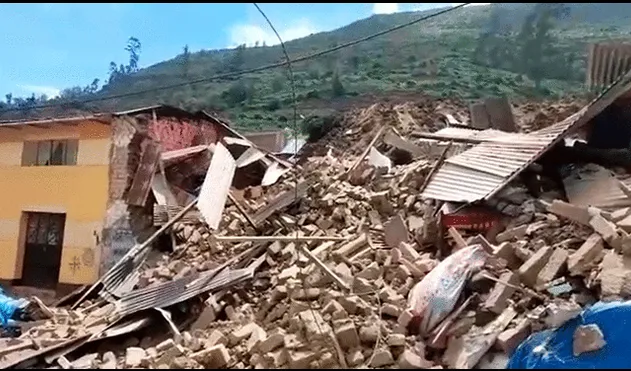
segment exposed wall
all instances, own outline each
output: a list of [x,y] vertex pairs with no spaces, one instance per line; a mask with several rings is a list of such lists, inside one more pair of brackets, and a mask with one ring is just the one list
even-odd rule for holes
[[147,126],[151,138],[161,143],[162,150],[167,151],[176,150],[202,144],[208,144],[215,143],[218,138],[218,131],[214,124],[167,117],[162,117],[155,120],[150,119]]
[[284,131],[275,131],[273,132],[250,133],[244,134],[245,137],[259,147],[274,153],[279,152],[284,148],[285,142]]
[[[85,122],[78,125],[55,124],[48,127],[21,126],[20,129],[0,128],[0,251],[2,255],[0,262],[0,279],[21,279],[24,249],[23,242],[25,232],[21,224],[24,212],[55,212],[66,213],[62,255],[59,282],[70,284],[86,284],[94,282],[97,278],[100,253],[97,247],[97,237],[100,233],[108,195],[108,179],[110,140],[110,126],[97,122]],[[77,165],[71,166],[37,166],[25,167],[21,166],[23,141],[48,139],[78,139]]]

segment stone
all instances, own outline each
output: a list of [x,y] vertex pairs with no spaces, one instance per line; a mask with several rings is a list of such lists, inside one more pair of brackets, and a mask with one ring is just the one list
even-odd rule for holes
[[347,355],[346,356],[346,361],[349,367],[354,367],[361,365],[365,360],[364,356],[361,350],[361,348],[356,348],[350,351],[349,351]]
[[269,333],[268,337],[259,344],[257,348],[259,352],[264,353],[268,353],[273,351],[280,347],[284,344],[285,331],[281,328],[277,328]]
[[229,341],[227,337],[219,330],[213,330],[207,339],[207,344],[208,346],[212,346],[220,344],[227,345]]
[[375,280],[379,278],[381,274],[381,269],[379,268],[379,264],[375,262],[373,262],[370,264],[355,276],[361,278],[368,280]]
[[552,254],[553,250],[551,246],[545,246],[541,248],[534,254],[518,269],[520,281],[533,288],[536,284],[536,280],[539,273],[543,268]]
[[359,336],[356,328],[353,322],[349,322],[339,327],[335,332],[336,337],[340,345],[344,349],[351,349],[359,346],[360,342]]
[[600,234],[604,241],[605,241],[614,248],[620,248],[620,237],[621,237],[618,233],[616,225],[610,222],[600,215],[594,215],[590,220],[589,224],[590,224],[596,233]]
[[432,362],[428,361],[416,354],[412,351],[406,348],[399,357],[397,362],[400,369],[427,369],[433,366]]
[[130,347],[126,349],[125,358],[125,368],[136,368],[140,366],[147,355],[144,349],[136,347]]
[[496,237],[496,242],[500,243],[514,239],[520,239],[524,237],[528,228],[528,225],[522,225],[517,227],[512,228],[500,233]]
[[631,287],[628,286],[631,279],[631,258],[620,255],[613,251],[608,251],[605,255],[600,266],[600,272],[597,277],[600,282],[601,292],[601,297],[606,299],[624,297],[631,295]]
[[386,349],[377,349],[374,354],[374,355],[370,364],[371,367],[378,368],[390,365],[394,363],[393,357],[390,351]]
[[549,304],[546,308],[547,317],[545,318],[545,322],[549,327],[556,328],[560,327],[568,321],[578,316],[582,313],[582,308],[577,304],[573,302],[561,300],[556,300]]
[[267,332],[259,326],[255,327],[247,341],[246,346],[247,351],[251,354],[255,351],[257,346],[263,341],[267,338]]
[[117,369],[117,361],[116,357],[114,353],[110,351],[109,351],[105,353],[104,352],[102,359],[102,361],[99,367],[101,369]]
[[602,349],[606,344],[603,333],[597,324],[589,324],[587,325],[582,325],[577,327],[573,335],[573,352],[574,356],[578,356],[583,353],[596,351]]
[[524,318],[513,328],[503,331],[498,337],[496,341],[496,347],[503,351],[506,354],[510,355],[516,347],[520,344],[530,335],[531,327],[530,321],[528,318]]
[[318,358],[317,353],[310,351],[297,351],[295,352],[291,352],[289,358],[289,364],[292,369],[304,369],[308,367],[310,363]]
[[594,233],[588,237],[588,238],[579,249],[568,257],[567,266],[571,275],[581,275],[595,265],[596,261],[600,256],[604,248],[602,237],[596,233]]
[[569,255],[566,249],[558,248],[553,251],[548,261],[539,273],[536,281],[536,285],[539,286],[549,283],[557,277],[565,266]]
[[382,314],[385,315],[397,318],[401,315],[402,311],[400,307],[396,305],[389,303],[387,303],[382,305],[381,310]]
[[548,207],[549,211],[555,214],[566,218],[584,225],[589,225],[591,217],[587,208],[580,206],[573,205],[563,201],[559,200],[554,200],[550,206]]
[[404,257],[412,261],[415,261],[421,258],[420,254],[415,250],[412,244],[404,242],[401,242],[398,246],[398,248],[401,252],[403,256]]
[[331,326],[325,321],[319,311],[311,310],[307,310],[299,313],[299,317],[301,321],[304,325],[306,334],[308,336],[322,336],[328,334],[332,332]]
[[408,230],[402,217],[398,214],[394,216],[384,224],[384,238],[387,245],[393,248],[398,247],[401,242],[408,242],[409,238]]
[[495,248],[493,255],[506,261],[509,268],[514,269],[518,268],[521,263],[520,259],[516,256],[515,252],[515,248],[512,242],[504,242]]
[[407,328],[414,317],[414,315],[410,309],[405,309],[407,310],[402,311],[397,320],[397,323],[401,326],[405,328]]
[[190,355],[190,358],[194,360],[207,368],[222,368],[226,366],[230,363],[231,359],[229,352],[223,344],[218,344]]
[[[508,307],[508,301],[515,292],[515,288],[499,282],[498,281],[484,303],[483,308],[496,314],[500,314]],[[519,286],[519,279],[518,275],[512,272],[507,272],[502,274],[499,278],[500,281],[508,283],[514,286]]]
[[162,342],[157,345],[156,346],[156,350],[159,352],[163,352],[171,348],[176,346],[176,345],[173,339],[169,338]]
[[379,324],[373,324],[371,325],[363,326],[359,328],[359,338],[363,344],[364,343],[371,344],[376,342],[379,337]]
[[256,323],[252,322],[248,324],[239,328],[231,333],[228,337],[230,345],[237,345],[242,341],[250,337],[253,332],[258,328],[260,328]]
[[389,334],[386,339],[386,344],[391,347],[400,347],[405,346],[406,342],[406,339],[404,334]]

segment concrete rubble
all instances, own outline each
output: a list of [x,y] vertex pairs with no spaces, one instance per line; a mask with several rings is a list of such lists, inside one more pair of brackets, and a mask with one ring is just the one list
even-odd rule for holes
[[[161,205],[167,216],[154,214],[155,226],[167,225],[172,244],[165,253],[154,248],[143,263],[134,268],[135,284],[115,294],[86,296],[73,307],[51,307],[48,320],[26,326],[20,338],[4,339],[1,364],[6,367],[27,364],[53,368],[406,368],[470,368],[506,357],[532,332],[560,326],[593,300],[629,298],[631,266],[626,248],[629,230],[625,218],[612,219],[612,212],[569,204],[553,192],[535,197],[521,191],[518,182],[507,185],[502,197],[521,197],[518,203],[503,203],[500,225],[484,229],[444,225],[438,202],[419,197],[445,145],[442,141],[414,141],[407,136],[414,130],[431,132],[441,127],[432,120],[416,121],[413,106],[402,104],[387,108],[380,104],[343,118],[342,125],[315,143],[308,144],[298,164],[269,186],[254,185],[239,189],[231,188],[218,230],[211,230],[193,208],[174,222],[173,218],[185,205]],[[411,289],[453,252],[474,245],[480,245],[489,256],[482,268],[472,272],[449,315],[422,335],[416,334],[417,314],[408,306]],[[250,270],[247,279],[224,282],[181,301],[177,297],[135,313],[129,308],[133,293],[177,281],[189,288],[203,275],[222,270]],[[607,346],[599,330],[584,325],[575,335],[576,354]],[[367,154],[392,160],[392,167],[371,165]],[[386,125],[387,139],[374,137]],[[498,211],[496,198],[485,207]],[[458,152],[455,145],[445,156]]]

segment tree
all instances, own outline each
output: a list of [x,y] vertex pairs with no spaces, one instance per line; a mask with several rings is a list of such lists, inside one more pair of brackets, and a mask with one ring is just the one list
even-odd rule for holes
[[527,15],[517,39],[517,43],[520,48],[518,70],[535,82],[536,89],[539,89],[542,81],[545,76],[547,65],[546,61],[552,54],[554,50],[554,39],[550,32],[554,25],[554,21],[569,15],[569,8],[563,4],[559,3],[537,3],[531,13]]
[[190,54],[188,45],[185,45],[183,49],[182,60],[182,72],[184,79],[188,79],[189,70],[190,66]]
[[337,71],[333,74],[332,83],[332,93],[334,97],[339,97],[344,95],[345,93],[345,89],[341,81],[340,80],[339,75]]
[[232,72],[235,72],[241,70],[245,62],[245,52],[246,46],[247,45],[243,44],[236,47],[234,51],[231,58],[230,57],[228,69]]
[[8,105],[12,105],[12,101],[13,97],[11,93],[9,93],[5,95],[6,101]]
[[134,37],[130,37],[128,41],[127,45],[125,49],[129,54],[129,63],[126,69],[126,74],[134,73],[138,71],[138,63],[141,50],[141,44],[139,40]]

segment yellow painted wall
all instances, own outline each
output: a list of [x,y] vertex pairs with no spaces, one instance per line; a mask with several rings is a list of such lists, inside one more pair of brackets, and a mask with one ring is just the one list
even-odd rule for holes
[[[111,126],[95,122],[86,122],[76,125],[54,124],[42,129],[24,125],[20,129],[0,128],[0,279],[21,279],[24,249],[23,244],[25,230],[23,212],[57,212],[66,213],[66,222],[64,231],[63,248],[59,282],[70,284],[87,284],[95,282],[98,274],[99,256],[95,234],[100,236],[108,195],[109,152],[111,140]],[[37,166],[21,167],[23,141],[47,139],[78,139],[77,166]]]

